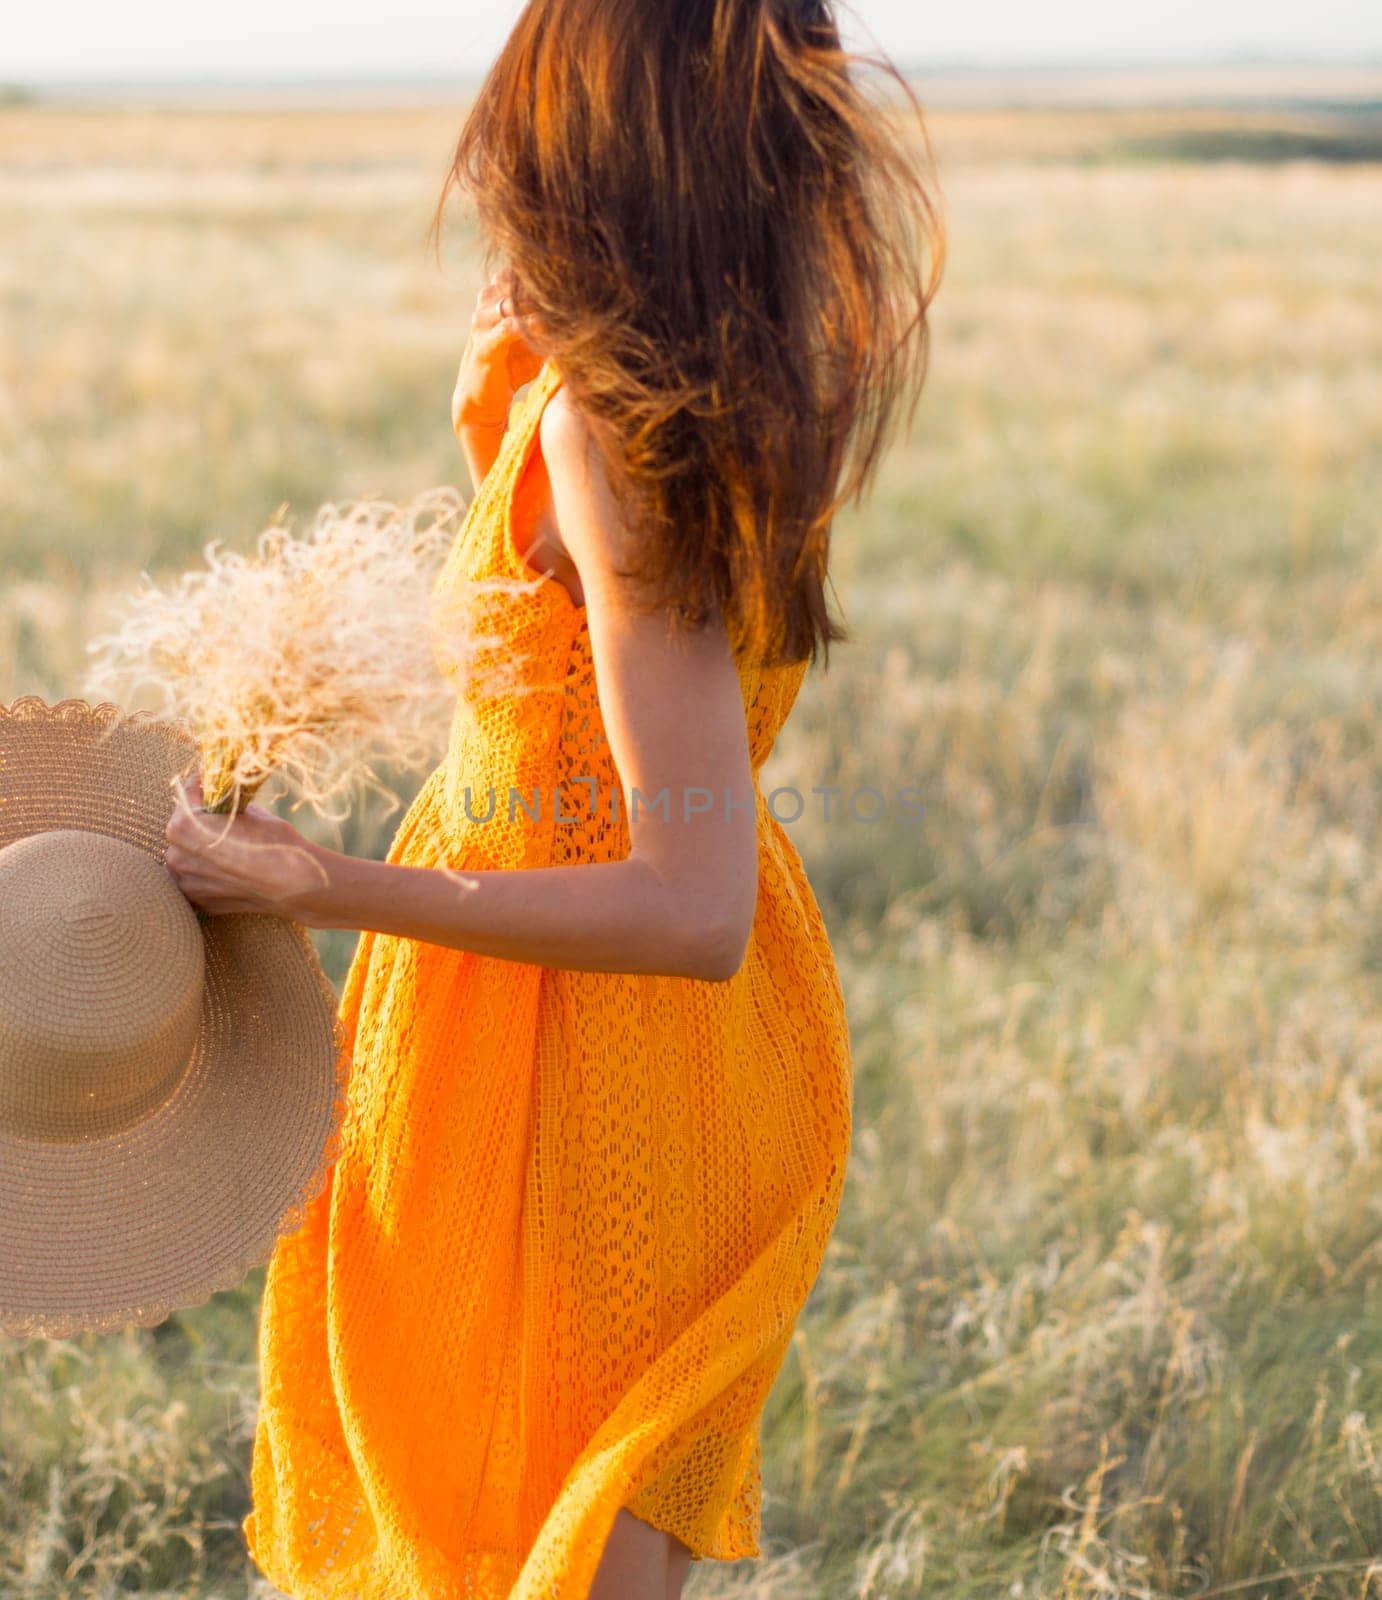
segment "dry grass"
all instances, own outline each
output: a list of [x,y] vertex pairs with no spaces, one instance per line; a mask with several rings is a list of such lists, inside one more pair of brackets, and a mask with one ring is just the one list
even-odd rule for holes
[[[1382,650],[1382,172],[1376,165],[1115,162],[1140,111],[984,114],[956,107],[934,118],[953,238],[919,431],[892,453],[873,505],[841,520],[837,585],[858,640],[810,683],[768,772],[776,785],[880,788],[891,809],[877,824],[809,812],[793,829],[829,917],[843,972],[857,1059],[856,1142],[839,1230],[765,1420],[765,1559],[694,1572],[690,1594],[770,1597],[1349,1597],[1382,1594],[1382,1009]],[[468,240],[436,272],[421,239],[456,117],[426,108],[392,113],[108,115],[13,111],[0,116],[0,555],[0,692],[74,692],[88,639],[141,565],[184,566],[213,532],[243,546],[274,509],[460,480],[445,406],[474,287]],[[42,1600],[123,1592],[236,1597],[254,1592],[238,1537],[254,1391],[254,1281],[148,1335],[0,1350],[0,1593]],[[366,812],[347,826],[346,847],[377,852],[387,836]],[[890,806],[908,784],[926,801],[918,822]],[[349,946],[323,941],[336,976]]]
[[[204,563],[161,586],[146,573],[121,603],[113,630],[88,644],[95,657],[84,686],[88,694],[176,720],[191,728],[198,740],[205,806],[212,811],[240,810],[268,779],[280,781],[294,802],[325,818],[342,821],[367,793],[398,807],[378,768],[418,776],[442,757],[455,694],[485,668],[494,694],[508,687],[469,593],[442,606],[432,588],[461,528],[464,500],[449,486],[420,494],[405,507],[378,501],[323,506],[303,533],[277,521],[258,536],[251,554],[208,546]],[[528,588],[517,580],[494,579],[487,587]]]

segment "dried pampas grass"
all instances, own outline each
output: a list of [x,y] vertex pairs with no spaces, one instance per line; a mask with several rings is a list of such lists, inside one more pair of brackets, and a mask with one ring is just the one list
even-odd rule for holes
[[279,519],[259,535],[254,554],[225,553],[215,540],[205,550],[206,570],[189,572],[165,589],[145,574],[117,615],[115,630],[93,641],[89,690],[126,700],[152,689],[157,713],[186,722],[201,746],[203,806],[210,811],[240,811],[271,773],[282,776],[299,804],[336,821],[345,815],[351,795],[368,789],[397,804],[375,768],[415,769],[437,758],[445,743],[459,675],[466,673],[488,640],[475,634],[463,606],[439,607],[431,592],[465,508],[456,489],[434,489],[402,507],[380,499],[322,507],[305,536],[295,538]]

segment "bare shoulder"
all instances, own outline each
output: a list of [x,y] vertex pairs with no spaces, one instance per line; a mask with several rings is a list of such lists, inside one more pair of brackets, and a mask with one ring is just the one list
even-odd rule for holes
[[601,466],[600,454],[589,422],[563,384],[549,399],[543,409],[539,425],[541,452],[550,476],[559,480],[568,500],[577,494],[598,494],[608,487]]
[[578,568],[584,585],[611,577],[614,569],[628,564],[636,547],[637,530],[627,526],[589,423],[563,386],[557,389],[545,405],[539,423],[540,446],[548,476],[556,541]]
[[553,392],[544,407],[540,421],[540,435],[545,454],[549,444],[556,450],[571,451],[584,448],[590,437],[590,431],[587,420],[572,398],[568,386],[562,382]]

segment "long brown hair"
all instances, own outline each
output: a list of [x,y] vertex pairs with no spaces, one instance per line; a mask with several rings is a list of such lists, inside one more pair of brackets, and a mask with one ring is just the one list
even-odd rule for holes
[[[930,148],[916,96],[885,56],[845,52],[829,0],[529,0],[467,114],[433,221],[434,239],[453,183],[474,197],[487,256],[514,269],[519,315],[533,318],[604,459],[624,513],[645,534],[637,571],[679,624],[697,626],[721,609],[735,649],[767,664],[814,658],[848,633],[827,608],[825,590],[831,525],[838,507],[868,487],[903,402],[910,425],[925,377],[929,340],[927,308],[939,282],[945,239],[930,188]],[[917,131],[910,139],[895,106],[866,94],[855,66],[877,68],[900,87]]]

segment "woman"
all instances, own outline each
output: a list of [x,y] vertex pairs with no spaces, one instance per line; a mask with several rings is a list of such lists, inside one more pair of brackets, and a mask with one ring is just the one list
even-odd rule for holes
[[210,914],[258,910],[362,932],[341,1003],[350,1067],[342,1152],[300,1230],[282,1237],[268,1270],[260,1323],[261,1399],[246,1538],[266,1577],[295,1597],[658,1600],[679,1595],[690,1560],[759,1554],[759,1420],[836,1220],[849,1144],[852,1073],[843,1003],[826,933],[797,855],[759,788],[758,774],[816,653],[845,635],[826,607],[828,536],[835,510],[866,483],[901,400],[920,391],[939,232],[912,146],[859,90],[825,0],[530,0],[468,115],[449,176],[474,194],[495,274],[479,294],[452,415],[477,491],[437,591],[464,603],[512,681],[502,694],[484,670],[462,676],[449,754],[416,796],[384,863],[321,849],[256,805],[228,827],[182,806],[170,824],[168,862],[188,897]]

